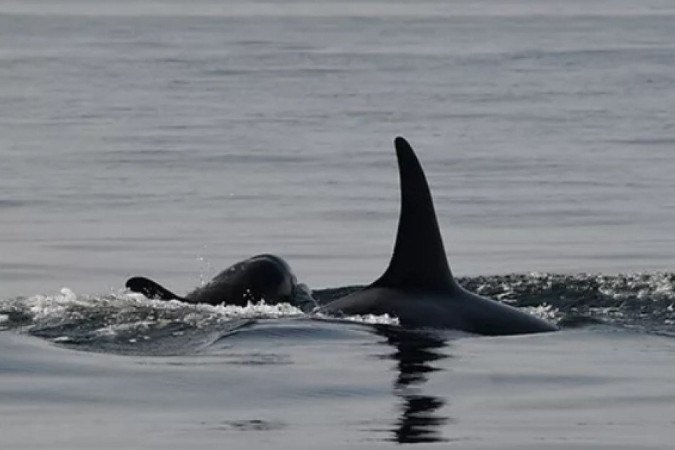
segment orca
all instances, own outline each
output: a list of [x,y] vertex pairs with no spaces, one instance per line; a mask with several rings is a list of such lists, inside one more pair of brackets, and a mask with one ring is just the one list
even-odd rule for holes
[[[268,254],[254,256],[235,264],[220,273],[207,284],[194,290],[183,297],[177,295],[155,282],[145,277],[133,277],[126,282],[126,286],[130,291],[142,294],[151,299],[172,300],[177,300],[190,303],[205,303],[213,305],[224,303],[231,305],[246,306],[249,302],[254,303],[264,300],[267,304],[286,303],[295,304],[303,309],[308,308],[297,299],[312,300],[303,297],[302,292],[304,285],[298,285],[297,280],[287,263],[279,256]],[[310,301],[311,309],[315,306],[314,302]]]
[[405,328],[437,328],[458,330],[481,335],[507,335],[555,331],[556,327],[543,320],[512,307],[467,291],[456,282],[450,270],[427,181],[422,168],[410,144],[403,137],[396,137],[395,144],[400,179],[401,203],[397,234],[392,257],[388,267],[382,276],[365,288],[335,300],[316,311],[328,315],[346,315],[387,314],[397,317],[401,326]]

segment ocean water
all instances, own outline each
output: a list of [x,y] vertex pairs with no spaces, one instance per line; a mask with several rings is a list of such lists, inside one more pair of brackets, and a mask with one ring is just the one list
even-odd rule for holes
[[[675,176],[675,4],[667,0],[627,1],[478,0],[405,2],[365,1],[35,1],[0,1],[0,441],[1,449],[66,448],[384,448],[403,444],[471,449],[668,449],[675,439]],[[397,134],[409,138],[427,172],[452,270],[467,287],[560,324],[561,332],[542,335],[486,338],[439,330],[403,331],[392,317],[355,317],[338,321],[306,314],[290,306],[211,307],[154,301],[122,291],[125,279],[134,275],[147,275],[179,293],[187,292],[238,260],[260,253],[279,253],[323,302],[348,286],[367,284],[382,273],[390,256],[398,215],[398,183],[392,140]]]

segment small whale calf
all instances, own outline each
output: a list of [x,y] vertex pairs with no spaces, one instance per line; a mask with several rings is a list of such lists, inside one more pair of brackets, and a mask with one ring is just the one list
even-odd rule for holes
[[220,273],[207,284],[194,290],[183,297],[177,295],[155,282],[145,277],[133,277],[126,282],[126,286],[130,291],[142,294],[149,298],[167,300],[178,300],[190,303],[205,303],[213,305],[224,303],[241,306],[246,306],[249,302],[254,303],[264,300],[267,304],[286,303],[292,303],[298,289],[297,279],[286,262],[280,257],[274,255],[265,254],[255,256],[235,264]]
[[213,280],[183,297],[178,296],[155,282],[143,277],[135,277],[128,280],[125,286],[131,291],[141,293],[149,298],[169,300],[175,299],[191,303],[228,304],[244,306],[250,302],[265,300],[268,304],[290,303],[307,312],[313,310],[326,315],[337,316],[348,315],[387,314],[397,317],[401,326],[407,328],[437,328],[457,330],[484,335],[508,335],[555,331],[556,327],[543,320],[512,307],[467,291],[456,282],[450,270],[426,177],[413,149],[405,139],[397,137],[395,141],[401,188],[401,205],[397,234],[392,257],[384,274],[370,285],[315,309],[316,303],[305,286],[298,284],[295,276],[286,262],[280,257],[268,254],[255,256],[232,266],[216,276]]

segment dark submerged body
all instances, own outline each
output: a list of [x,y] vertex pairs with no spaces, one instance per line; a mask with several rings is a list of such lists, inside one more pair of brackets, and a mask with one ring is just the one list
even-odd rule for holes
[[194,290],[183,297],[177,295],[155,282],[143,277],[133,277],[126,282],[126,287],[130,290],[144,295],[149,298],[168,300],[178,300],[193,303],[205,303],[215,305],[223,303],[245,307],[248,302],[254,303],[264,299],[268,304],[285,303],[291,303],[296,287],[297,281],[288,264],[281,258],[274,255],[265,254],[255,256],[246,260],[236,263],[220,273],[207,284]]
[[400,137],[395,140],[401,187],[401,210],[393,256],[385,273],[368,287],[338,299],[320,309],[322,313],[331,314],[361,315],[368,314],[389,314],[397,317],[402,326],[412,328],[446,328],[486,335],[505,335],[553,331],[557,328],[547,322],[509,306],[469,292],[456,283],[449,267],[436,217],[432,199],[422,167],[407,141]]
[[455,289],[442,292],[402,291],[398,289],[370,287],[341,298],[320,309],[322,313],[333,314],[359,315],[372,314],[380,315],[387,314],[397,317],[401,326],[408,328],[439,328],[459,330],[482,335],[505,335],[555,331],[554,326],[534,316],[525,313],[515,308],[472,293],[457,285]]

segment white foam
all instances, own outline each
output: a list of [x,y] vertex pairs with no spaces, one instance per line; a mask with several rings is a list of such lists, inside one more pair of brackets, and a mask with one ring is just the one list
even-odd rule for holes
[[349,316],[345,318],[350,321],[363,323],[370,324],[399,325],[399,319],[386,313],[382,315],[369,314],[365,315],[359,315]]
[[549,321],[557,322],[559,319],[559,310],[551,305],[543,304],[538,306],[525,308],[526,312],[539,318]]
[[[269,305],[262,301],[258,303],[250,303],[243,307],[230,305],[189,304],[175,300],[168,301],[148,299],[141,294],[119,291],[104,295],[79,295],[64,286],[56,295],[36,295],[31,297],[13,299],[8,305],[9,309],[17,311],[29,316],[33,326],[59,326],[63,324],[80,324],[97,327],[93,333],[101,337],[112,336],[133,331],[162,328],[170,324],[180,323],[198,328],[225,323],[234,319],[265,319],[304,316],[303,311],[289,304],[281,304]],[[10,317],[4,313],[0,318],[0,324],[10,322]]]
[[[340,321],[377,325],[394,325],[398,326],[400,324],[398,318],[385,313],[381,315],[370,314],[362,315],[352,315],[339,317]],[[312,314],[313,317],[326,320],[334,320],[337,319],[333,316],[326,315],[318,312]]]

